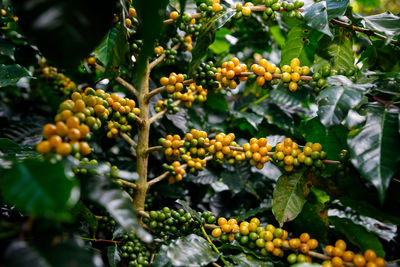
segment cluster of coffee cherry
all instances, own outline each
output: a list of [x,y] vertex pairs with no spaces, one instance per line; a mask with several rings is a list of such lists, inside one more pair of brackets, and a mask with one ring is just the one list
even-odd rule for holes
[[62,72],[58,72],[57,68],[45,65],[44,60],[41,60],[39,67],[39,69],[35,71],[38,72],[38,76],[42,79],[46,81],[50,86],[58,91],[60,91],[66,96],[70,95],[73,92],[77,90],[77,86],[76,85],[70,78],[65,76]]
[[132,129],[132,124],[140,113],[140,109],[136,108],[136,104],[134,100],[120,97],[116,94],[111,95],[100,89],[95,90],[89,86],[83,91],[77,91],[71,94],[70,99],[66,100],[59,105],[59,112],[55,117],[56,124],[46,124],[42,130],[44,140],[38,143],[36,147],[38,152],[44,154],[54,152],[63,156],[79,153],[82,155],[87,155],[91,152],[89,144],[85,142],[91,139],[91,130],[97,131],[105,123],[107,123],[108,130],[107,137],[111,138],[115,136],[120,132],[130,132]]
[[239,60],[235,57],[230,60],[222,63],[221,67],[217,68],[216,76],[216,80],[220,83],[223,88],[229,87],[231,89],[235,89],[240,82],[242,81],[246,81],[248,77],[244,76],[237,76],[243,72],[247,72],[247,66],[244,64],[240,64]]

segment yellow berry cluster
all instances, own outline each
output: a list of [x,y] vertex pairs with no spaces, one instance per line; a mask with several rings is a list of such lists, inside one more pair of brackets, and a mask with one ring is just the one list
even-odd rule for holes
[[282,66],[282,70],[281,79],[284,82],[285,86],[286,84],[291,92],[296,91],[298,87],[298,83],[301,79],[301,75],[308,75],[310,72],[310,68],[307,66],[300,67],[300,60],[297,58],[293,58],[290,63],[290,65],[291,66],[287,65]]
[[192,106],[192,104],[196,99],[200,102],[205,102],[207,99],[208,90],[203,88],[204,87],[195,83],[191,83],[187,88],[186,92],[182,93],[183,92],[177,92],[173,93],[172,97],[175,99],[180,100],[182,105],[188,108]]
[[223,8],[224,7],[220,4],[220,0],[213,0],[213,3],[212,8],[214,12],[217,12],[222,10]]
[[[259,218],[252,218],[249,222],[243,221],[238,224],[237,220],[232,218],[228,220],[223,217],[217,219],[218,225],[213,228],[211,235],[222,242],[232,242],[236,241],[242,245],[252,249],[257,248],[259,253],[263,256],[272,255],[276,257],[284,257],[284,251],[295,252],[288,255],[287,260],[291,265],[297,262],[312,262],[311,251],[316,249],[319,243],[316,239],[312,239],[308,233],[303,233],[298,237],[288,239],[289,234],[287,231],[269,224],[264,227],[261,226]],[[377,256],[373,250],[369,249],[364,252],[364,255],[358,254],[346,249],[346,242],[342,240],[337,240],[334,246],[329,245],[325,247],[325,252],[327,256],[331,257],[330,260],[326,260],[321,264],[325,267],[341,267],[346,265],[353,264],[358,267],[382,267],[386,266],[385,260]]]
[[184,41],[186,45],[185,46],[187,51],[191,51],[193,49],[192,42],[193,44],[192,37],[190,35],[186,35],[188,36],[185,36]]
[[228,87],[231,89],[235,89],[240,81],[246,81],[248,77],[237,77],[237,75],[243,72],[247,72],[247,66],[244,64],[240,64],[239,60],[235,57],[230,60],[231,61],[224,62],[222,63],[221,68],[217,68],[216,79],[222,86],[223,87]]
[[360,254],[356,254],[350,250],[346,250],[347,246],[346,242],[342,240],[337,240],[334,245],[336,246],[328,245],[324,248],[325,252],[328,256],[332,257],[331,259],[322,263],[323,267],[341,267],[348,263],[352,263],[358,267],[383,267],[387,265],[384,259],[376,255],[375,251],[369,249],[364,252],[364,255]]
[[244,6],[240,3],[236,4],[236,11],[241,12],[241,14],[245,17],[249,17],[251,14],[251,10],[250,8],[254,6],[254,4],[250,2],[246,2]]
[[216,135],[215,139],[210,140],[210,146],[208,147],[208,151],[211,155],[215,155],[215,158],[219,160],[223,161],[227,159],[232,161],[229,163],[233,163],[236,161],[240,162],[244,160],[245,159],[244,154],[243,152],[240,152],[233,149],[230,147],[238,147],[237,143],[233,140],[235,140],[235,135],[232,133],[227,134],[223,133],[220,133]]
[[[119,132],[129,132],[133,129],[131,125],[136,119],[140,114],[140,109],[136,107],[136,103],[134,100],[127,98],[123,98],[115,94],[110,95],[106,93],[106,100],[107,104],[111,107],[112,117],[112,121],[109,122],[107,126],[108,130],[107,135],[108,138],[112,138],[117,136]],[[101,112],[100,108],[98,112]]]
[[[173,174],[171,173],[168,178],[168,180],[169,184],[173,184],[173,183],[181,181],[183,179],[183,175],[186,174],[186,169],[181,167],[181,163],[178,161],[174,161],[172,164],[173,170]],[[176,175],[173,175],[174,174]]]
[[40,75],[46,80],[50,83],[50,86],[61,91],[65,95],[70,95],[72,91],[73,92],[77,90],[77,86],[76,85],[70,78],[66,77],[63,73],[59,73],[57,69],[53,67],[44,65],[45,64],[41,64],[40,69]]
[[275,148],[275,151],[273,155],[274,160],[277,162],[278,166],[284,168],[285,171],[290,172],[296,167],[300,167],[304,166],[319,168],[324,168],[323,160],[327,158],[327,153],[322,150],[322,145],[318,143],[314,143],[308,142],[303,149],[303,151],[299,148],[297,143],[293,142],[291,138],[287,138],[282,142],[278,143]]
[[245,157],[250,160],[249,162],[252,166],[256,166],[257,169],[261,169],[263,168],[265,163],[269,161],[270,159],[268,155],[268,152],[272,150],[272,145],[267,143],[267,139],[265,138],[255,139],[257,138],[251,138],[249,143],[245,143],[243,146],[243,150],[245,151]]
[[183,90],[184,86],[184,84],[182,83],[185,79],[185,75],[181,74],[177,74],[173,72],[174,73],[170,73],[169,77],[162,77],[160,80],[161,85],[165,86],[167,92],[172,94],[172,93],[176,92],[180,92]]
[[163,151],[166,157],[170,159],[179,159],[180,155],[185,153],[185,151],[183,147],[184,143],[184,142],[179,135],[168,135],[164,138],[160,138],[159,142],[163,147]]
[[[257,76],[256,83],[260,86],[264,86],[264,84],[268,81],[269,81],[273,80],[274,76],[272,75],[276,74],[280,74],[280,69],[274,64],[269,63],[268,60],[264,59],[260,59],[259,64],[253,64],[251,67],[251,71],[255,73]],[[279,80],[275,79],[274,80],[275,83]]]
[[164,53],[164,48],[162,46],[158,46],[154,48],[154,53],[158,55],[160,55]]
[[131,19],[136,17],[137,15],[137,13],[135,9],[131,7],[130,9],[129,7],[129,18],[126,18],[125,20],[125,24],[127,28],[128,26],[128,28],[132,26],[132,21]]

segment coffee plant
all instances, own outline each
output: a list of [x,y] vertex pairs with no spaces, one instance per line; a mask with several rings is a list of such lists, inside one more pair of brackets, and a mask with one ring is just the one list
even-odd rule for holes
[[184,0],[134,1],[1,0],[0,31],[0,261],[2,266],[311,266],[338,267],[345,266],[370,267],[399,266],[400,176],[400,17],[389,12],[366,16],[356,13],[353,7],[379,7],[380,1],[314,0],[253,0],[249,2],[226,0]]

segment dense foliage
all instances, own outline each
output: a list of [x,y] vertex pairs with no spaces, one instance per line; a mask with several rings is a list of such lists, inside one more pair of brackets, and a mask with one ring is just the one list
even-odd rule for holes
[[[400,185],[400,53],[400,17],[389,12],[366,16],[354,12],[348,0],[304,1],[255,0],[246,3],[228,0],[132,1],[2,0],[0,19],[0,249],[0,261],[6,266],[367,266],[397,266],[399,261]],[[378,7],[380,2],[359,0],[356,7]]]

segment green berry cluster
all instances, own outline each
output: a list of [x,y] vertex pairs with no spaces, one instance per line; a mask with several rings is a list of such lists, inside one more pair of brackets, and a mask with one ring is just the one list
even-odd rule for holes
[[326,81],[327,77],[337,75],[343,75],[349,77],[352,81],[356,81],[354,76],[356,72],[356,68],[354,67],[347,69],[348,70],[342,69],[336,70],[332,68],[330,64],[325,64],[319,70],[319,71],[314,73],[312,77],[314,79],[308,84],[313,87],[315,92],[320,92],[326,84]]
[[154,107],[155,112],[157,113],[161,112],[166,109],[168,114],[175,114],[180,111],[179,110],[178,104],[174,103],[174,100],[171,98],[167,98],[169,99],[162,100],[158,100]]
[[342,149],[340,153],[339,154],[339,158],[340,164],[338,164],[337,169],[337,176],[341,178],[344,178],[350,171],[349,157],[349,153],[348,150]]
[[193,72],[192,76],[195,81],[197,85],[200,85],[204,87],[202,88],[212,88],[216,89],[219,87],[219,83],[216,78],[217,69],[212,61],[208,61],[207,63],[203,62],[201,63],[197,69]]
[[118,244],[120,255],[123,261],[123,266],[136,267],[143,267],[150,266],[151,255],[151,251],[146,245],[146,244],[141,241],[134,232],[130,232],[130,233],[122,235],[117,241],[124,241]]
[[296,18],[301,20],[302,19],[302,15],[301,14],[297,9],[303,7],[304,3],[304,2],[296,0],[296,1],[292,3],[287,1],[282,1],[282,3],[277,0],[265,0],[265,3],[266,9],[263,13],[262,18],[267,21],[269,20],[276,21],[277,17],[277,12],[279,12],[282,8],[289,13],[287,13],[290,18]]
[[117,224],[115,220],[109,214],[107,215],[102,216],[100,221],[99,222],[98,227],[98,231],[114,232],[112,231],[114,231]]

